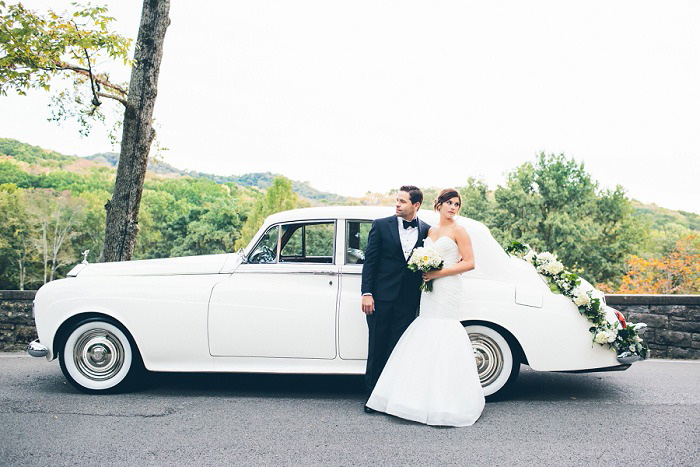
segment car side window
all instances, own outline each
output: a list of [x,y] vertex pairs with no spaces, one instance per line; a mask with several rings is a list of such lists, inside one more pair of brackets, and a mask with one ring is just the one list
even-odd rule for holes
[[302,223],[286,224],[281,227],[281,247],[280,262],[327,263],[333,263],[335,232],[335,222],[317,222],[315,223]]
[[248,263],[259,264],[275,263],[277,256],[278,226],[274,226],[269,228],[262,237],[255,249],[248,258]]
[[286,259],[303,257],[303,226],[296,224],[288,224],[282,226],[282,230],[283,246],[281,250],[281,257]]
[[365,252],[367,244],[368,235],[372,225],[371,221],[347,221],[346,226],[345,264],[364,264]]
[[335,227],[333,223],[325,223],[321,224],[310,224],[305,227],[306,239],[306,257],[319,257],[323,258],[330,257],[332,262],[334,248],[335,232]]

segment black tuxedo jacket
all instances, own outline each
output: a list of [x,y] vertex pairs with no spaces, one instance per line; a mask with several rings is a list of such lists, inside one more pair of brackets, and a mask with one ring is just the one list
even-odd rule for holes
[[[394,216],[375,220],[369,233],[362,273],[362,294],[371,293],[375,300],[390,301],[397,299],[402,288],[403,292],[418,300],[420,296],[419,286],[422,280],[422,275],[409,270],[402,250],[398,229],[398,224],[401,219]],[[421,246],[431,226],[419,219],[418,226],[418,239],[414,247]]]

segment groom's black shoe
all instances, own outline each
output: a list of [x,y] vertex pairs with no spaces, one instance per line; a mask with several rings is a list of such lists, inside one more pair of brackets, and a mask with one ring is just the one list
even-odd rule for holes
[[371,408],[366,405],[364,405],[364,412],[368,414],[376,413],[376,410],[375,410]]

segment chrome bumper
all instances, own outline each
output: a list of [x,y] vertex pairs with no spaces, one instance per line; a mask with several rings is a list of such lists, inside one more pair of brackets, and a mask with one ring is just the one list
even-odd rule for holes
[[638,361],[640,361],[644,360],[644,358],[640,356],[635,354],[631,354],[630,352],[623,352],[623,353],[617,356],[617,360],[622,364],[629,365]]
[[28,354],[34,357],[44,357],[48,355],[48,348],[40,343],[38,339],[34,341],[27,345],[27,350]]

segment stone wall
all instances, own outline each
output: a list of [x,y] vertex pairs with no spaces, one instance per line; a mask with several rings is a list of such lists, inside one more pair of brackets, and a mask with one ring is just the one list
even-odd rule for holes
[[[645,322],[649,326],[643,336],[652,351],[652,358],[663,358],[700,359],[700,295],[606,295],[607,304],[621,311],[630,322]],[[37,338],[31,312],[35,291],[0,291],[0,351],[13,351],[24,350],[29,342]]]
[[643,322],[647,324],[648,328],[642,335],[650,347],[652,358],[661,358],[700,359],[700,295],[606,295],[606,304],[622,312],[626,319],[634,323]]
[[35,291],[0,291],[0,351],[14,351],[25,350],[28,343],[37,338],[34,321],[32,317],[32,302],[35,295]]

